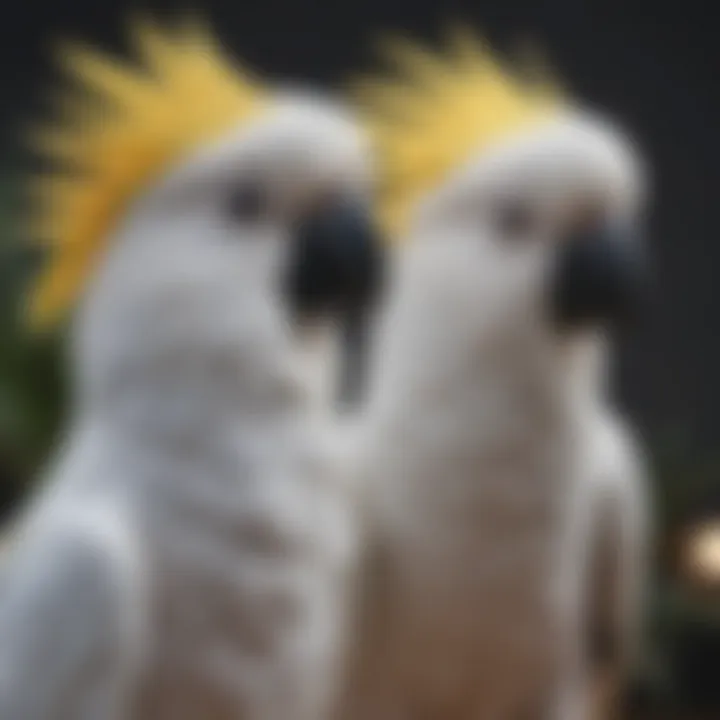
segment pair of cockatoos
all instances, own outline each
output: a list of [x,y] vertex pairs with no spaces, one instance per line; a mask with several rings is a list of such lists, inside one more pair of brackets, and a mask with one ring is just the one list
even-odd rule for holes
[[[507,71],[473,45],[459,44],[446,60],[402,50],[399,80],[369,82],[360,118],[310,94],[268,90],[227,64],[210,38],[195,26],[167,35],[142,24],[135,34],[148,71],[144,75],[75,49],[66,58],[97,97],[76,98],[66,124],[43,135],[51,157],[66,173],[43,179],[40,234],[52,241],[53,260],[30,306],[35,320],[50,321],[76,303],[72,340],[75,400],[70,426],[45,488],[22,520],[4,570],[0,608],[0,717],[4,720],[241,720],[488,720],[587,717],[589,605],[619,660],[634,623],[642,563],[643,502],[633,444],[606,406],[602,384],[607,344],[600,331],[630,308],[639,278],[633,231],[642,188],[633,153],[615,130]],[[377,321],[365,406],[350,429],[332,413],[342,328],[364,321],[379,283],[381,261],[373,215],[388,233],[402,238]],[[590,562],[597,554],[604,562],[601,576]]]

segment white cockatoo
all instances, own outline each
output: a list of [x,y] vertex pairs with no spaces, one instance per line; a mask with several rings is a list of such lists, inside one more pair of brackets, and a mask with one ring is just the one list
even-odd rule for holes
[[349,113],[304,92],[267,91],[227,62],[209,35],[194,23],[171,32],[144,23],[136,31],[148,72],[130,69],[93,52],[71,48],[65,57],[92,94],[78,100],[82,111],[45,136],[50,157],[67,173],[42,178],[42,232],[54,243],[51,262],[29,309],[37,322],[50,322],[79,297],[71,333],[75,396],[64,444],[39,495],[15,531],[0,598],[0,717],[7,720],[317,720],[324,717],[335,690],[342,651],[347,576],[356,546],[351,490],[334,458],[326,374],[332,352],[322,320],[355,311],[371,296],[380,260],[365,199],[370,170],[363,135]]
[[436,56],[403,41],[392,48],[398,65],[391,79],[367,77],[358,87],[378,152],[383,219],[400,241],[371,373],[371,396],[359,448],[362,483],[367,499],[369,547],[361,576],[355,653],[339,717],[345,720],[513,720],[542,718],[587,719],[597,637],[616,668],[628,658],[636,625],[645,550],[646,525],[642,462],[634,442],[605,393],[610,328],[633,308],[644,276],[636,234],[645,184],[635,149],[620,131],[592,112],[573,106],[544,82],[519,79],[470,37],[461,35],[447,56]]

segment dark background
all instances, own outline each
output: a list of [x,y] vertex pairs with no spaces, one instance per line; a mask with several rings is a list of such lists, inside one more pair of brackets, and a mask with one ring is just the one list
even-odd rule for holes
[[[720,595],[701,598],[673,575],[668,549],[676,531],[698,514],[720,513],[720,424],[718,418],[720,351],[720,290],[715,273],[720,271],[720,162],[718,86],[720,82],[720,40],[712,2],[584,2],[580,0],[480,0],[470,3],[417,0],[216,0],[200,5],[230,49],[270,78],[307,80],[334,87],[372,60],[371,42],[377,31],[410,31],[422,39],[437,39],[448,20],[468,20],[502,50],[528,37],[539,41],[567,86],[579,98],[603,109],[622,123],[643,146],[656,184],[648,233],[658,272],[658,290],[648,326],[622,344],[618,376],[619,393],[651,450],[658,502],[660,572],[649,617],[654,647],[642,684],[646,696],[665,707],[705,705],[720,713],[720,691],[712,675],[720,671],[720,635],[713,611],[720,613]],[[28,344],[13,321],[14,303],[33,258],[15,245],[11,214],[17,175],[24,163],[18,140],[23,119],[43,111],[45,93],[54,86],[49,45],[54,37],[80,37],[122,51],[124,22],[129,8],[150,8],[169,18],[180,8],[174,3],[129,4],[120,0],[24,0],[6,6],[0,30],[0,158],[0,219],[6,241],[1,245],[0,291],[4,296],[0,348],[0,481],[4,481],[3,500],[9,508],[47,452],[63,404],[54,345]]]

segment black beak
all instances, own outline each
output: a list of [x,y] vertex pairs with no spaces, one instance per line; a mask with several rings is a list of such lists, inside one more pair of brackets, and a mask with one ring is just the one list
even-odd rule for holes
[[555,319],[562,328],[619,325],[635,319],[645,299],[649,283],[649,269],[638,235],[631,230],[609,226],[570,238],[560,247],[553,279],[552,298]]
[[343,402],[353,405],[362,393],[365,366],[367,323],[382,288],[384,273],[384,243],[369,207],[343,199],[338,199],[329,203],[304,220],[298,227],[294,241],[294,254],[290,262],[286,289],[293,309],[299,316],[332,315],[337,317],[344,333],[342,373],[340,395]]
[[338,200],[330,203],[304,220],[297,228],[287,279],[287,290],[293,309],[300,315],[354,312],[372,304],[380,289],[382,278],[383,252],[380,234],[377,230],[369,208],[344,200]]

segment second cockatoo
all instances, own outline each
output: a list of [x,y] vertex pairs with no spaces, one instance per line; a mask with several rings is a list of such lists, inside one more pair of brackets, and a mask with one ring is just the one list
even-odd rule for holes
[[633,311],[645,280],[639,230],[645,183],[636,150],[622,132],[597,114],[570,102],[545,82],[515,74],[472,39],[461,36],[445,57],[400,42],[393,49],[396,70],[391,78],[372,77],[361,85],[361,96],[376,143],[381,177],[380,207],[385,224],[401,240],[379,335],[359,460],[367,500],[369,547],[359,585],[357,645],[339,718],[343,720],[586,720],[597,647],[617,670],[630,660],[637,624],[646,549],[646,503],[641,454],[606,391],[612,329]]
[[357,312],[373,293],[380,257],[366,201],[369,167],[362,133],[344,111],[307,93],[265,89],[226,59],[211,35],[194,23],[171,32],[143,23],[135,30],[142,63],[133,69],[91,51],[72,48],[64,56],[87,92],[67,103],[71,115],[41,136],[56,172],[40,178],[39,235],[50,240],[50,264],[31,300],[31,319],[51,323],[75,304],[71,340],[74,398],[64,442],[38,495],[19,522],[5,565],[0,603],[0,718],[19,720],[316,720],[325,717],[336,686],[343,642],[347,581],[355,546],[354,504],[339,461],[335,463],[322,365],[331,349],[322,336],[336,331],[334,318]]

